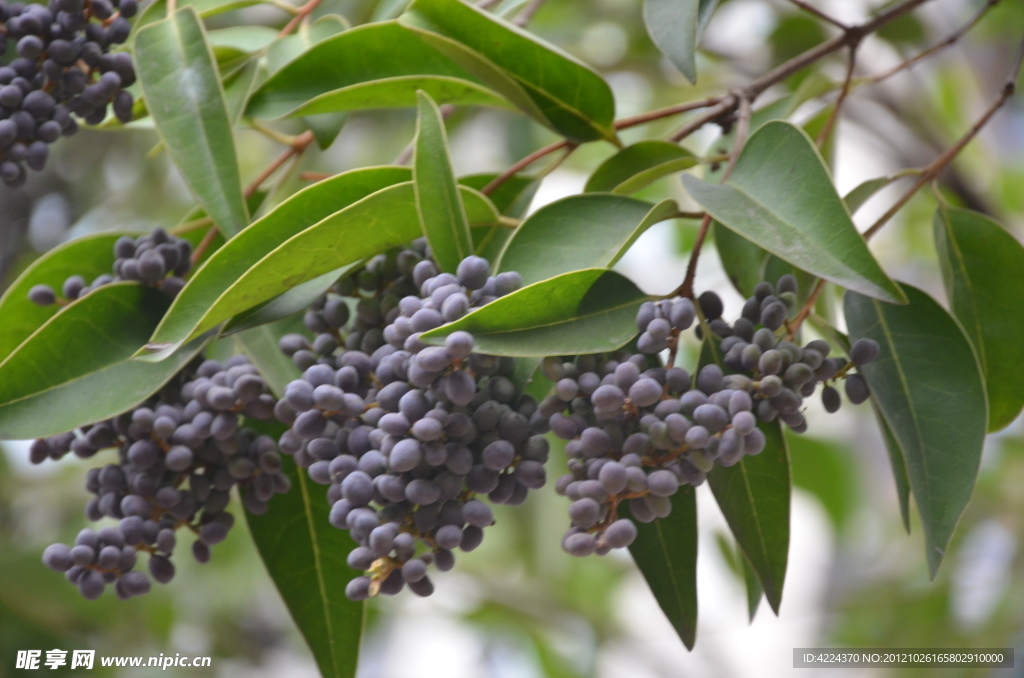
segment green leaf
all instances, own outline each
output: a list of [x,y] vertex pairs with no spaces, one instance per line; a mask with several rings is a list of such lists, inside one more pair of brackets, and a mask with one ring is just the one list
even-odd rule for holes
[[745,457],[733,467],[716,466],[706,477],[718,504],[747,561],[756,574],[771,607],[778,614],[788,561],[791,483],[788,450],[779,422],[760,422],[759,427],[767,438],[766,448],[758,455]]
[[4,359],[29,336],[62,308],[56,304],[43,307],[28,300],[28,291],[37,284],[48,284],[59,296],[64,282],[69,276],[82,275],[90,283],[97,277],[111,272],[115,258],[113,252],[114,243],[124,232],[94,234],[72,240],[51,250],[32,263],[7,289],[0,298],[0,316],[3,320],[3,329],[0,333],[0,362]]
[[495,269],[520,272],[526,284],[538,282],[566,272],[586,268],[608,268],[614,265],[649,226],[678,214],[678,208],[674,200],[665,200],[656,205],[624,196],[594,193],[571,196],[542,207],[518,227],[504,249]]
[[985,388],[978,361],[969,340],[957,321],[925,293],[906,284],[902,285],[910,304],[903,306],[888,305],[850,291],[845,295],[845,314],[852,341],[867,337],[877,341],[882,349],[878,360],[860,368],[888,425],[905,456],[910,485],[922,518],[930,574],[934,578],[956,525],[972,493],[978,471],[988,416]]
[[898,178],[898,176],[888,176],[868,180],[863,182],[850,191],[843,199],[848,209],[852,215],[877,192]]
[[360,574],[346,564],[346,556],[356,545],[346,532],[334,528],[328,521],[329,511],[324,488],[314,484],[290,458],[284,458],[282,470],[292,482],[291,491],[272,499],[266,512],[259,516],[246,512],[248,527],[261,558],[299,629],[312,651],[321,674],[326,678],[350,678],[355,676],[363,618],[363,603],[348,601],[345,595],[346,583]]
[[578,142],[616,138],[613,125],[615,103],[610,87],[600,75],[580,61],[512,24],[458,0],[415,0],[398,20],[402,25],[416,32],[425,42],[461,65],[532,117],[573,141]]
[[167,306],[166,299],[159,290],[125,282],[102,286],[69,305],[48,320],[0,364],[0,439],[23,439],[53,435],[114,416],[132,407],[156,391],[201,350],[206,341],[201,338],[188,345],[160,364],[148,364],[130,360],[131,356],[143,345]]
[[686,77],[692,83],[696,83],[697,78],[695,59],[695,53],[719,0],[645,0],[643,7],[644,21],[648,32],[655,44]]
[[354,262],[301,284],[274,298],[234,317],[224,327],[220,335],[224,336],[277,321],[307,309],[337,281],[363,262]]
[[787,431],[786,436],[790,454],[794,486],[805,490],[816,496],[828,514],[837,530],[843,528],[854,510],[857,500],[857,469],[852,462],[852,452],[839,443],[812,438]]
[[899,442],[895,437],[889,425],[886,421],[879,408],[876,399],[872,397],[872,408],[881,431],[883,439],[893,472],[902,521],[908,534],[910,533],[910,509],[909,505],[910,489],[906,459]]
[[470,313],[457,321],[424,333],[421,337],[424,342],[440,344],[451,331],[464,330],[474,335],[476,350],[487,354],[518,357],[529,357],[596,353],[614,350],[626,344],[636,333],[635,316],[640,304],[649,299],[631,281],[617,273],[603,269],[587,269],[560,275],[522,288]]
[[[773,611],[778,615],[787,566],[790,531],[790,507],[792,488],[789,452],[780,422],[759,422],[758,426],[766,438],[765,448],[759,455],[747,456],[730,468],[718,465],[707,475],[708,483],[745,559],[756,575]],[[702,345],[699,363],[701,367],[713,362],[722,366],[722,357],[717,340],[706,341]]]
[[952,311],[964,327],[976,350],[986,383],[989,407],[988,431],[997,431],[1009,425],[1024,408],[1024,377],[1020,370],[1024,355],[1020,339],[1024,334],[1024,316],[1021,312],[1021,301],[1024,297],[1024,247],[1000,225],[984,215],[964,209],[955,209],[941,204],[934,218],[934,233],[945,287]]
[[[515,175],[503,183],[487,197],[499,213],[518,219],[526,212],[540,184],[540,179],[529,175]],[[516,230],[502,224],[481,228],[470,228],[473,239],[474,254],[485,258],[492,262],[496,262],[508,240]],[[497,175],[492,173],[463,176],[458,179],[460,184],[479,190],[489,184]]]
[[708,184],[684,173],[683,183],[692,196],[717,220],[758,245],[800,268],[852,290],[890,302],[905,303],[905,297],[874,259],[852,221],[848,211],[835,190],[821,156],[805,132],[788,123],[775,121],[766,124],[752,136],[746,144],[732,174],[724,184]]
[[[697,596],[697,556],[698,542],[696,494],[695,488],[683,485],[672,499],[672,511],[669,516],[646,524],[634,521],[638,529],[637,538],[628,549],[664,613],[688,649],[692,650],[695,643],[698,605]],[[629,517],[628,502],[619,505],[622,517]]]
[[[312,185],[295,194],[233,238],[190,277],[188,283],[175,299],[165,317],[151,339],[150,344],[176,346],[188,339],[220,296],[251,267],[295,235],[373,193],[384,188],[410,179],[411,174],[409,168],[391,167],[374,167],[350,171]],[[326,270],[295,282],[295,285],[327,272]],[[247,310],[250,306],[238,309],[229,316]],[[211,327],[228,316],[223,316],[206,327]],[[255,303],[273,298],[274,294]],[[157,356],[165,354],[162,349]]]
[[585,192],[608,192],[626,195],[637,192],[660,178],[695,166],[700,161],[694,155],[677,144],[660,140],[645,140],[624,148],[603,162],[590,176],[585,187]]
[[452,168],[445,125],[439,108],[428,95],[421,91],[417,93],[418,103],[418,113],[413,162],[413,181],[417,209],[423,233],[429,243],[432,255],[442,271],[454,273],[459,263],[474,251],[467,218]]
[[169,154],[197,199],[225,235],[232,236],[245,228],[249,219],[241,187],[237,159],[225,97],[211,49],[206,40],[205,30],[194,8],[186,7],[177,11],[174,16],[154,23],[140,30],[135,40],[135,60],[139,81],[151,116]]
[[268,118],[385,107],[411,107],[416,105],[416,91],[423,90],[442,103],[508,106],[508,102],[476,81],[469,73],[415,38],[413,34],[392,21],[360,26],[318,43],[275,73],[252,96],[247,112],[251,117]]
[[227,108],[229,119],[232,125],[238,124],[259,73],[259,58],[253,57],[246,61],[240,69],[224,80],[225,101]]

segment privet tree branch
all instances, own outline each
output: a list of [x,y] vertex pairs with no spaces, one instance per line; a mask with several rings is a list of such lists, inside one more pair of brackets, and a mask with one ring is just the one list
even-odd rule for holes
[[845,24],[824,13],[803,0],[790,0],[788,1],[805,11],[810,13],[827,22],[843,30],[847,30],[849,27]]
[[856,59],[859,42],[850,45],[848,66],[840,94],[826,123],[816,139],[816,143],[819,147],[823,147],[834,128],[841,114],[843,106],[850,91],[852,79],[856,64]]
[[941,174],[959,154],[976,136],[1013,94],[1016,87],[1016,82],[1024,55],[1024,39],[1022,39],[1012,66],[1010,73],[999,94],[982,115],[962,137],[951,147],[923,169],[914,184],[897,200],[895,204],[864,233],[864,239],[870,239],[880,231],[902,207],[906,205],[919,189],[938,178]]

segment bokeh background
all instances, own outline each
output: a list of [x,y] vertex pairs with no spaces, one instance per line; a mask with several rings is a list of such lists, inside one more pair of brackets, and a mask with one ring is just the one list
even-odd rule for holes
[[[779,618],[763,605],[751,623],[734,544],[707,487],[700,488],[699,623],[696,650],[688,653],[666,622],[627,553],[573,560],[559,549],[567,502],[547,486],[518,509],[502,508],[482,547],[436,580],[438,592],[426,601],[407,594],[370,604],[359,678],[676,677],[812,676],[816,671],[791,669],[793,646],[969,647],[1015,646],[1024,665],[1024,425],[1020,420],[987,441],[977,488],[936,580],[929,583],[919,523],[904,533],[886,453],[869,409],[846,407],[830,418],[812,405],[809,435],[791,437],[795,490],[789,572]],[[241,524],[204,567],[182,556],[175,582],[124,604],[109,595],[90,603],[39,562],[42,549],[55,540],[70,540],[83,525],[85,463],[72,456],[39,468],[27,465],[26,443],[8,442],[0,455],[0,676],[11,675],[16,649],[94,649],[106,655],[211,654],[212,669],[169,669],[164,675],[315,677],[316,669]],[[693,87],[654,49],[642,26],[640,0],[548,0],[530,28],[601,71],[615,90],[619,117],[720,92],[825,39],[831,30],[785,0],[725,0],[711,23],[698,64],[701,81]],[[0,278],[5,285],[37,256],[69,238],[98,230],[173,227],[194,204],[151,130],[142,125],[134,131],[85,131],[56,145],[48,170],[17,191],[0,189]],[[838,130],[833,174],[841,193],[863,180],[926,164],[968,128],[1000,86],[1024,27],[1024,4],[1002,0],[973,32],[933,58],[883,83],[854,90]],[[1024,103],[1012,99],[942,180],[949,199],[991,214],[1019,237],[1024,236]],[[551,139],[550,133],[514,113],[462,109],[448,119],[454,162],[459,174],[498,171]],[[352,114],[333,147],[307,153],[298,170],[328,173],[393,161],[412,138],[415,120],[411,110]],[[953,32],[985,3],[981,0],[935,0],[862,45],[857,76],[880,72]],[[919,195],[871,246],[889,273],[943,297],[931,234],[932,197]],[[680,283],[697,224],[674,220],[651,228],[617,267],[649,292],[666,293]],[[590,144],[545,179],[531,209],[581,189],[588,173],[614,149],[608,144]],[[400,12],[401,0],[324,0],[314,16],[339,12],[355,24]],[[238,146],[246,179],[255,176],[282,148],[257,131],[241,131]],[[286,16],[278,9],[257,6],[209,19],[212,37],[228,26],[281,26]],[[716,289],[734,316],[741,303],[711,249],[700,260],[697,290]],[[864,0],[813,0],[814,5],[845,21],[859,21],[882,5]],[[901,189],[899,185],[877,194],[855,217],[862,229],[882,214]],[[673,197],[690,206],[676,176],[649,186],[641,198]],[[306,184],[297,170],[279,178],[264,209]],[[668,133],[679,119],[625,132],[626,141]],[[709,149],[718,131],[709,127],[685,142],[696,153]],[[841,54],[821,64],[820,74],[841,79],[845,65]],[[1024,675],[1013,671],[942,670],[942,676]],[[798,86],[806,71],[765,94],[760,105]],[[829,97],[802,105],[795,120],[813,119]],[[851,670],[821,672],[831,677],[888,675],[886,671]],[[496,11],[514,11],[522,2],[504,0]],[[154,668],[122,672],[123,676],[156,675]],[[557,477],[562,460],[554,456],[548,474]],[[903,669],[900,677],[936,673]]]

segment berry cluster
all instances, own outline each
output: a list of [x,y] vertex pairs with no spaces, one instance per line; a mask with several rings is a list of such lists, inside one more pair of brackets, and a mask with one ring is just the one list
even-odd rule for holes
[[[374,295],[357,301],[354,327],[344,336],[345,315],[332,293],[306,319],[307,326],[321,332],[312,345],[301,335],[284,336],[280,346],[301,366],[315,356],[300,380],[290,383],[275,412],[290,427],[279,443],[317,483],[329,485],[330,521],[336,528],[347,529],[359,545],[349,554],[348,565],[367,573],[350,581],[345,593],[354,600],[399,592],[407,583],[414,594],[429,595],[434,588],[426,572],[430,563],[445,572],[454,565],[453,549],[473,550],[482,542],[484,528],[493,523],[493,511],[478,495],[486,495],[492,503],[522,504],[529,490],[544,485],[548,444],[531,421],[537,406],[530,396],[519,396],[510,378],[515,361],[472,352],[475,339],[466,332],[451,333],[444,346],[427,346],[419,335],[519,287],[522,279],[515,272],[491,276],[487,260],[474,256],[461,261],[456,274],[438,273],[423,242],[372,262],[356,276],[356,286]],[[338,291],[353,290],[352,284],[341,282]]]
[[20,186],[27,178],[25,166],[36,171],[44,168],[48,155],[48,146],[60,137],[74,134],[79,128],[71,113],[92,125],[105,120],[108,104],[112,104],[114,113],[123,123],[132,120],[133,97],[126,89],[136,78],[130,54],[123,52],[109,53],[110,47],[126,42],[131,32],[130,18],[138,12],[138,0],[51,0],[47,5],[0,1],[0,55],[5,55],[12,44],[18,55],[0,68],[0,178],[7,186]]
[[192,245],[189,241],[170,235],[163,228],[157,228],[149,234],[135,238],[123,236],[117,240],[114,246],[115,261],[112,274],[99,275],[90,285],[81,275],[69,276],[62,286],[62,300],[49,285],[42,284],[33,286],[28,293],[28,298],[37,305],[46,306],[56,303],[66,304],[83,296],[91,290],[112,282],[123,281],[138,281],[146,285],[156,287],[173,299],[185,284],[183,277],[191,268]]
[[[757,424],[779,418],[799,434],[808,426],[801,410],[803,398],[812,395],[818,383],[845,378],[848,397],[857,404],[869,397],[865,380],[848,370],[876,359],[880,347],[871,340],[861,339],[851,349],[851,360],[828,358],[830,344],[817,339],[802,347],[777,336],[796,301],[796,280],[790,275],[779,280],[779,296],[769,283],[759,283],[755,296],[745,302],[743,316],[732,325],[721,319],[723,304],[715,293],[706,293],[697,300],[707,327],[718,337],[728,375],[715,363],[701,367],[692,386],[690,373],[679,367],[661,367],[646,356],[669,349],[673,358],[680,333],[691,327],[699,311],[688,298],[642,304],[637,317],[639,355],[620,354],[604,359],[584,355],[569,363],[550,357],[542,364],[546,376],[556,383],[555,392],[539,405],[554,434],[568,441],[569,473],[559,478],[555,489],[572,500],[569,510],[572,525],[563,539],[563,549],[574,555],[604,554],[632,543],[638,532],[632,520],[619,517],[619,505],[626,500],[633,519],[646,523],[670,514],[672,497],[681,484],[700,485],[716,463],[728,467],[763,450],[767,440]],[[826,385],[822,397],[827,411],[838,410],[840,397],[834,387]]]
[[32,463],[61,458],[69,452],[86,459],[107,448],[118,449],[118,462],[89,470],[85,486],[93,496],[85,510],[92,522],[107,517],[119,520],[118,526],[80,532],[74,546],[55,544],[47,548],[42,559],[47,566],[64,574],[89,600],[101,595],[107,583],[115,583],[116,594],[123,599],[149,591],[150,583],[145,574],[134,570],[137,551],[149,552],[149,572],[160,584],[169,582],[176,572],[170,558],[177,544],[176,531],[184,526],[198,535],[191,552],[200,563],[210,559],[210,546],[224,540],[235,519],[226,510],[230,489],[237,485],[246,510],[258,514],[265,512],[271,496],[288,491],[291,482],[281,472],[281,459],[273,439],[241,426],[242,415],[263,421],[272,418],[276,402],[254,367],[241,355],[222,364],[209,359],[179,375],[154,398],[122,415],[72,432],[34,441],[29,452]]

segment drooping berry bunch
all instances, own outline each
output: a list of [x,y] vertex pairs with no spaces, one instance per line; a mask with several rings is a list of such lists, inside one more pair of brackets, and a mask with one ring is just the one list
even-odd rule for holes
[[94,522],[106,517],[119,520],[118,526],[82,530],[74,545],[54,544],[47,548],[42,558],[47,567],[63,573],[89,600],[101,595],[107,583],[114,583],[117,595],[123,599],[149,591],[150,581],[143,572],[133,571],[138,551],[149,552],[149,573],[160,583],[169,583],[176,571],[170,558],[177,544],[176,531],[185,527],[198,535],[191,552],[200,563],[210,560],[210,546],[225,539],[235,520],[227,510],[231,488],[237,486],[246,509],[257,514],[265,512],[271,496],[288,491],[291,482],[281,472],[281,461],[274,439],[242,426],[242,416],[263,420],[271,419],[276,401],[257,372],[244,356],[235,356],[222,365],[210,359],[183,371],[155,397],[115,418],[68,433],[34,441],[30,453],[33,464],[62,457],[69,452],[88,459],[107,447],[117,449],[117,461],[88,471],[85,487],[94,495],[86,507],[86,516]]
[[132,120],[132,95],[124,89],[134,83],[136,77],[130,54],[126,52],[110,53],[111,47],[126,42],[131,32],[130,19],[138,10],[137,0],[51,0],[47,5],[0,1],[0,56],[14,48],[16,56],[0,69],[0,178],[7,186],[20,186],[26,179],[26,167],[42,171],[48,156],[48,146],[60,137],[74,134],[79,129],[72,113],[89,124],[98,124],[105,119],[110,103],[117,118],[124,122]]
[[48,285],[41,284],[32,287],[28,293],[28,298],[35,303],[42,306],[73,301],[103,285],[123,280],[138,281],[146,285],[158,288],[172,299],[185,285],[184,277],[191,269],[192,246],[189,241],[169,234],[163,229],[158,227],[148,234],[137,238],[123,236],[116,241],[114,247],[115,261],[112,274],[102,274],[89,283],[80,275],[72,275],[64,282],[61,290],[63,299]]
[[[356,278],[363,290],[373,290],[375,302],[357,301],[356,324],[346,336],[331,295],[317,310],[336,339],[329,353],[324,331],[314,342],[317,362],[289,385],[275,412],[292,428],[280,440],[281,451],[293,454],[314,481],[329,485],[330,521],[336,528],[347,529],[359,545],[349,554],[348,565],[367,573],[351,581],[345,591],[352,600],[399,592],[405,585],[421,596],[434,591],[426,567],[432,563],[445,572],[454,565],[454,549],[473,550],[482,542],[484,528],[493,522],[492,508],[477,496],[484,495],[493,503],[521,504],[530,490],[544,485],[548,442],[530,426],[537,404],[530,396],[519,396],[511,379],[514,360],[473,353],[474,338],[466,332],[451,333],[444,346],[427,346],[419,335],[519,287],[522,279],[515,272],[491,276],[488,261],[474,256],[461,261],[456,274],[438,273],[423,242],[389,256],[397,265],[398,276],[381,275],[390,266],[386,260],[371,261],[367,270],[392,284],[369,285]],[[309,345],[303,337],[292,335],[282,338],[282,350],[295,356]],[[367,354],[366,338],[379,336],[386,341]],[[412,282],[414,293],[398,296],[398,286]],[[359,343],[347,340],[355,332],[361,336]]]
[[[876,359],[880,348],[874,341],[861,339],[851,349],[851,360],[828,358],[830,347],[826,341],[815,340],[802,347],[775,335],[784,332],[788,309],[796,304],[796,281],[791,275],[779,280],[780,296],[768,282],[759,284],[755,295],[745,303],[743,316],[732,325],[721,319],[723,304],[715,293],[702,294],[698,301],[707,326],[718,337],[728,375],[715,363],[702,366],[692,384],[690,373],[678,366],[662,367],[647,356],[669,349],[674,357],[680,334],[693,324],[698,310],[688,298],[642,304],[637,317],[640,355],[618,354],[609,358],[582,356],[572,363],[549,357],[543,366],[546,376],[556,382],[555,394],[540,403],[540,413],[549,417],[550,430],[568,442],[569,473],[559,478],[555,489],[572,500],[569,510],[572,525],[563,539],[563,549],[574,555],[602,554],[630,545],[638,535],[634,522],[619,515],[619,504],[627,501],[632,518],[645,523],[670,514],[672,497],[681,484],[700,485],[715,465],[731,466],[763,450],[767,440],[757,424],[779,418],[799,434],[808,426],[801,410],[804,398],[812,395],[818,383],[846,378],[848,397],[857,404],[869,397],[864,379],[848,370]],[[827,384],[823,390],[824,405],[832,413],[839,407],[839,393]]]

